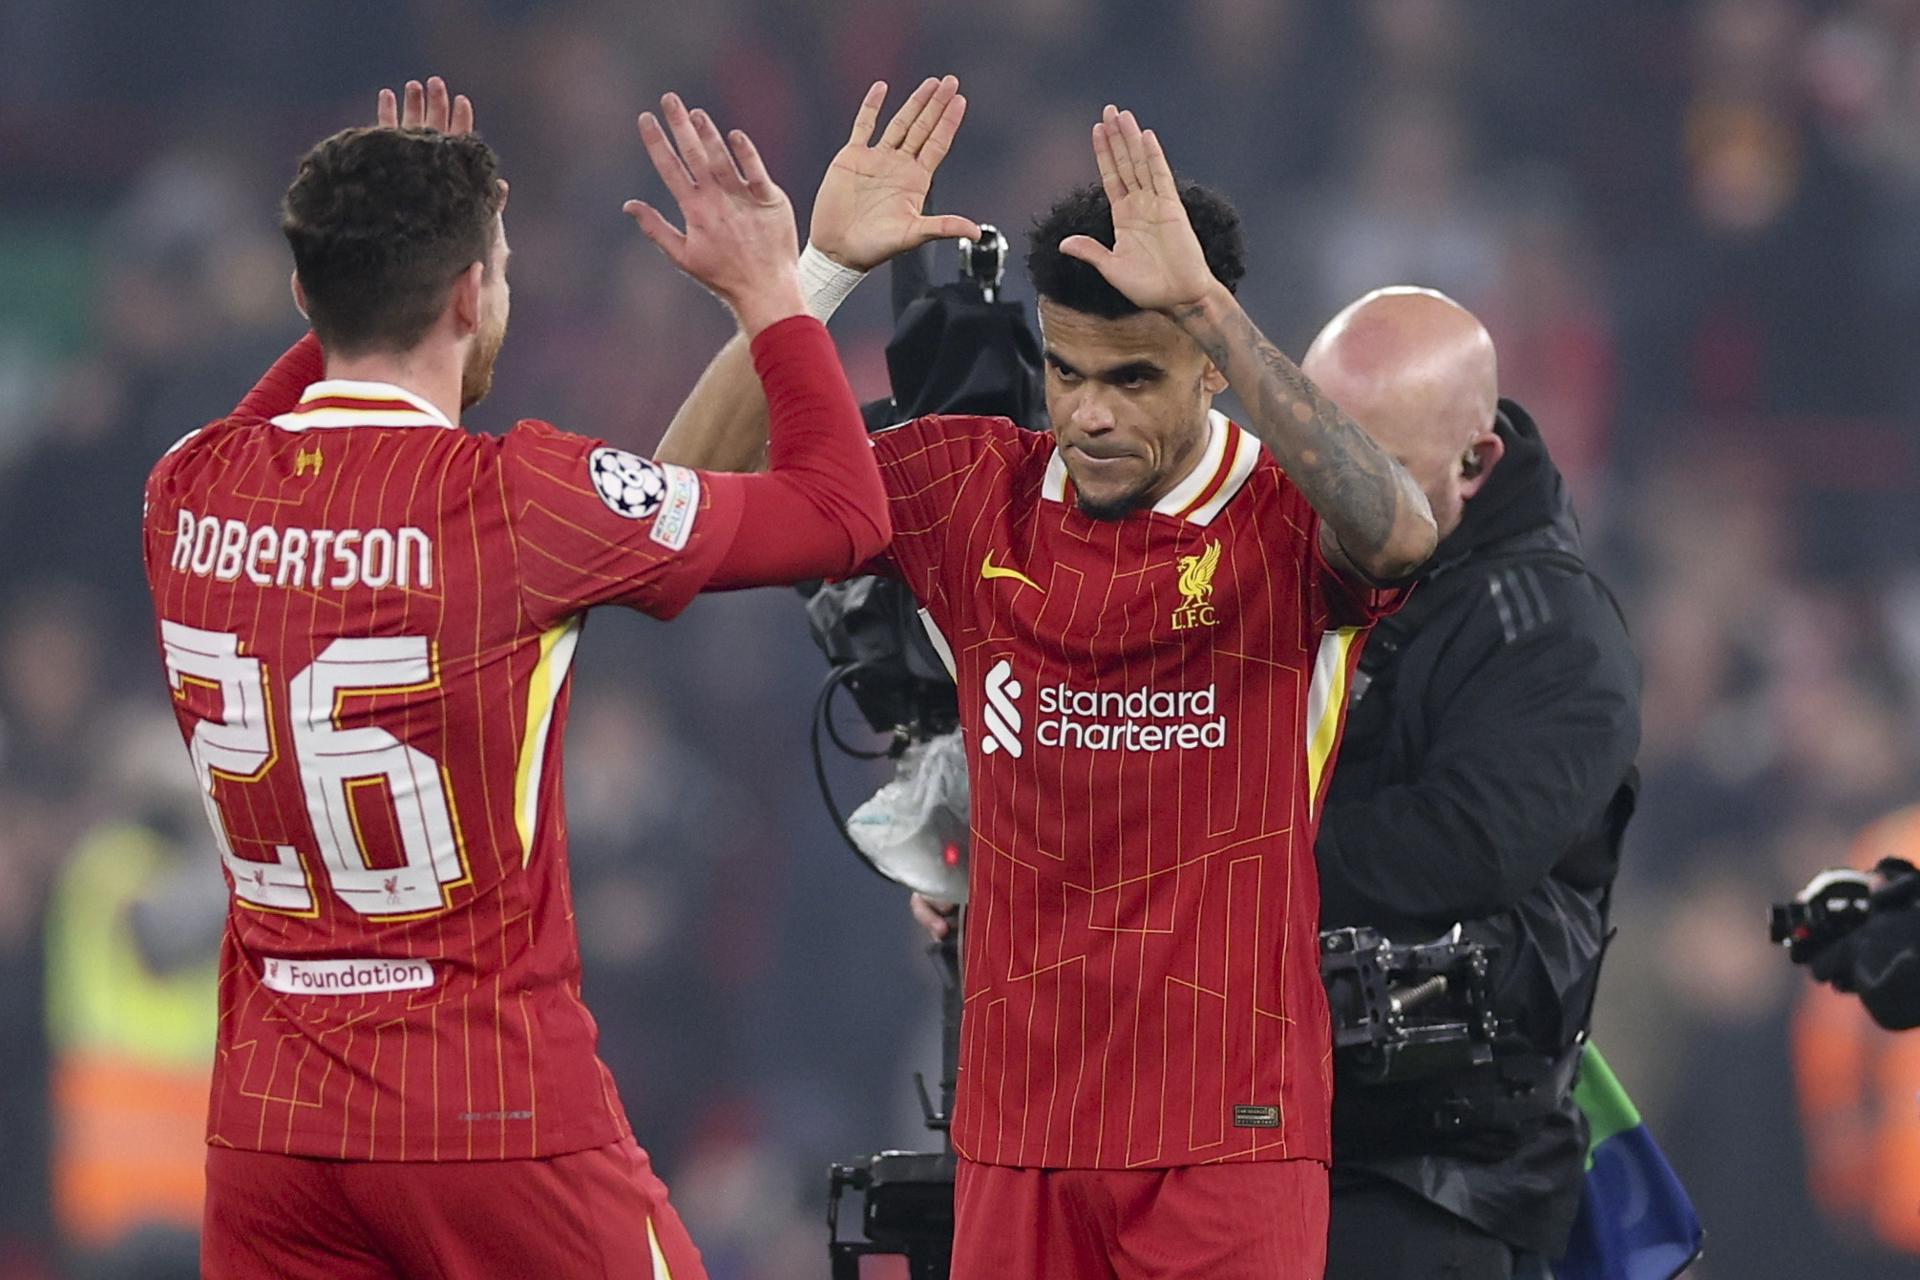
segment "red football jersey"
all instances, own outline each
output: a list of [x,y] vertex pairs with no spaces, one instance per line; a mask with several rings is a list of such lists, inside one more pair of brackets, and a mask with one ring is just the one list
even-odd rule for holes
[[451,1160],[555,1155],[621,1140],[629,1131],[582,995],[565,854],[561,746],[572,658],[586,606],[619,602],[665,618],[685,607],[727,552],[743,504],[737,487],[527,420],[501,438],[459,430],[430,404],[392,385],[321,381],[279,418],[235,417],[193,433],[158,463],[148,483],[144,549],[168,675],[233,895],[223,953],[209,1141],[238,1148],[353,1159]]
[[889,558],[930,611],[952,650],[972,783],[972,836],[959,1091],[952,1137],[963,1156],[994,1165],[1121,1169],[1278,1157],[1329,1160],[1330,1029],[1319,969],[1314,831],[1363,628],[1396,606],[1399,595],[1353,589],[1319,555],[1317,514],[1253,436],[1216,413],[1195,470],[1153,509],[1106,522],[1081,513],[1051,438],[994,418],[923,418],[876,438],[896,531]]

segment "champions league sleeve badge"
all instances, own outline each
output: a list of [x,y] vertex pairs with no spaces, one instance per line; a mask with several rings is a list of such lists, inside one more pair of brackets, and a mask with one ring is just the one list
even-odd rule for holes
[[634,520],[648,519],[657,513],[665,501],[668,489],[667,480],[661,465],[625,450],[607,447],[593,449],[588,460],[589,471],[595,489],[607,507],[617,515]]

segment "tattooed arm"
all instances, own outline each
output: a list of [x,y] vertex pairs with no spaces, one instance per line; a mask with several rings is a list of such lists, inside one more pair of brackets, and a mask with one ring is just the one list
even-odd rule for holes
[[1334,403],[1261,333],[1234,296],[1218,283],[1203,300],[1177,309],[1172,318],[1198,343],[1239,394],[1251,417],[1248,424],[1321,516],[1320,547],[1335,567],[1377,584],[1409,577],[1434,553],[1437,531],[1427,500],[1409,473]]
[[1266,339],[1230,292],[1212,275],[1179,196],[1176,182],[1153,132],[1142,131],[1132,115],[1109,105],[1092,133],[1096,157],[1114,214],[1115,240],[1111,249],[1086,236],[1068,237],[1061,251],[1088,262],[1138,307],[1164,312],[1194,339],[1239,394],[1253,420],[1248,424],[1320,514],[1322,549],[1335,566],[1378,584],[1408,577],[1433,554],[1437,532],[1427,500],[1410,475]]

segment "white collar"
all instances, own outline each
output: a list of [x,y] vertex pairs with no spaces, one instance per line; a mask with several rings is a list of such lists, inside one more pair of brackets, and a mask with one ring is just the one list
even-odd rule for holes
[[[1216,410],[1208,411],[1208,435],[1200,453],[1188,472],[1151,510],[1205,527],[1218,515],[1245,484],[1258,464],[1261,448],[1259,440]],[[1064,459],[1057,446],[1048,462],[1041,494],[1046,501],[1069,502],[1070,478]]]
[[295,410],[271,419],[273,425],[289,431],[356,426],[396,427],[427,426],[456,429],[443,413],[430,402],[400,386],[385,382],[327,379],[309,385]]

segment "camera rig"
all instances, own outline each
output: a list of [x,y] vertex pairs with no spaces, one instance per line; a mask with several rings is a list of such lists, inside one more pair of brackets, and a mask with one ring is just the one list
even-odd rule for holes
[[[868,1256],[906,1256],[910,1280],[943,1280],[948,1275],[953,1236],[955,1159],[951,1153],[914,1153],[889,1151],[871,1157],[862,1163],[831,1165],[828,1218],[833,1280],[859,1280],[861,1259]],[[839,1239],[838,1213],[842,1196],[848,1189],[863,1194],[863,1240]]]
[[[892,396],[862,406],[869,432],[929,414],[1001,415],[1036,430],[1047,426],[1041,346],[1024,306],[999,296],[1008,244],[996,228],[986,224],[979,239],[959,241],[960,277],[947,283],[930,283],[926,248],[894,258],[890,270],[895,331],[886,351]],[[817,697],[811,742],[817,783],[835,827],[846,837],[848,824],[827,783],[822,737],[853,759],[900,758],[909,746],[958,729],[958,704],[948,660],[910,590],[893,578],[862,576],[805,588],[809,629],[832,668]],[[848,692],[869,728],[891,740],[878,750],[850,746],[833,723],[834,695]],[[848,836],[855,853],[883,876],[892,877]]]
[[1373,928],[1345,928],[1323,931],[1320,936],[1322,978],[1327,990],[1333,1026],[1336,1073],[1355,1085],[1400,1082],[1451,1073],[1492,1062],[1500,1024],[1492,1005],[1490,948],[1481,943],[1461,940],[1457,926],[1448,936],[1423,944],[1395,945]]
[[[889,1151],[830,1166],[827,1220],[832,1280],[859,1280],[862,1259],[871,1256],[905,1256],[910,1280],[947,1280],[953,1240],[956,1160],[949,1139],[940,1153]],[[938,1107],[928,1093],[923,1074],[914,1073],[927,1129],[947,1135],[957,1077],[959,1030],[962,1006],[957,928],[927,949],[942,977],[943,1058]],[[861,1196],[861,1238],[842,1239],[840,1224],[842,1200],[849,1191]]]
[[1910,908],[1920,904],[1920,870],[1904,859],[1886,858],[1870,872],[1846,868],[1826,869],[1815,875],[1791,902],[1771,906],[1770,936],[1773,943],[1787,947],[1793,964],[1806,964],[1830,944],[1852,932],[1878,913]]

